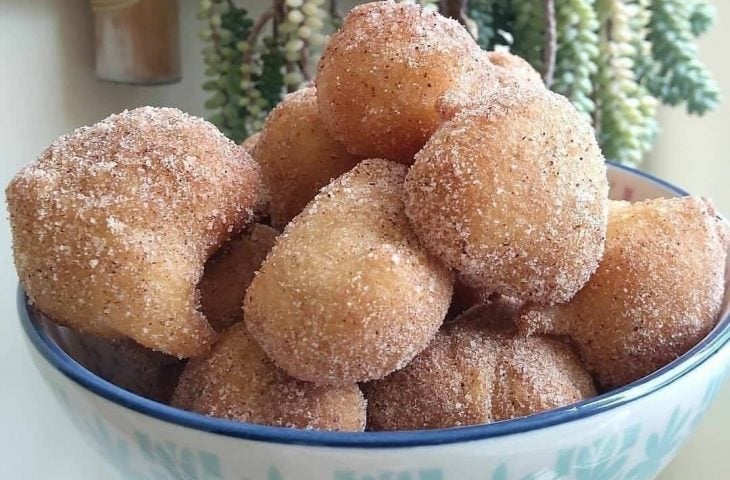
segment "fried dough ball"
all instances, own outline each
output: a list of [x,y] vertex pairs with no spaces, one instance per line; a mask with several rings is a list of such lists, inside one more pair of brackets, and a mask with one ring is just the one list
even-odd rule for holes
[[548,308],[527,308],[518,322],[526,330],[567,335],[574,340],[587,367],[593,374],[600,388],[605,391],[628,384],[666,365],[693,347],[713,328],[720,312],[724,289],[724,276],[728,245],[728,226],[718,218],[711,202],[699,198],[686,197],[670,199],[655,199],[632,204],[624,202],[612,202],[605,253],[598,269],[587,284],[569,303]]
[[248,155],[254,156],[255,150],[257,146],[259,140],[261,136],[261,132],[257,132],[247,137],[240,145],[250,154]]
[[366,160],[322,190],[300,215],[295,218],[279,238],[248,290],[244,305],[244,318],[250,332],[276,364],[296,378],[319,383],[344,384],[380,378],[403,366],[425,347],[444,319],[452,293],[452,278],[450,272],[419,245],[403,212],[402,185],[406,166],[383,160]]
[[233,324],[243,320],[243,300],[247,289],[274,243],[279,232],[272,227],[256,223],[249,227],[236,237],[225,244],[207,261],[199,286],[202,311],[215,331],[220,332]]
[[305,88],[286,96],[268,117],[259,139],[254,157],[261,167],[263,178],[270,191],[270,200],[269,211],[273,225],[282,229],[294,216],[300,213],[321,188],[356,165],[360,159],[346,152],[344,147],[333,139],[325,129],[318,110],[316,88]]
[[[254,218],[258,221],[266,220],[270,216],[269,211],[270,206],[269,205],[271,197],[269,188],[266,184],[262,173],[261,184],[256,202],[254,206]],[[255,150],[262,132],[256,132],[245,139],[240,145],[256,160],[255,155]]]
[[344,431],[363,431],[365,426],[366,403],[357,385],[327,386],[296,380],[274,365],[247,332],[242,322],[225,331],[207,356],[190,361],[183,373],[172,400],[172,406],[212,416],[251,423],[309,429]]
[[500,311],[489,305],[483,305],[469,310],[462,317],[439,332],[426,349],[404,368],[380,380],[366,384],[364,388],[368,402],[368,429],[373,430],[404,430],[442,428],[493,422],[527,415],[567,405],[595,395],[595,388],[589,375],[569,347],[560,340],[536,335],[528,337],[516,333],[512,322]]
[[503,51],[490,51],[486,53],[487,58],[494,67],[494,71],[496,79],[499,85],[505,87],[516,84],[521,87],[526,88],[545,88],[541,75],[524,59],[517,55]]
[[459,272],[470,285],[525,301],[546,304],[567,301],[583,286],[597,266],[603,251],[607,217],[608,187],[605,164],[591,127],[565,98],[546,90],[513,89],[502,89],[479,109],[462,111],[440,128],[419,153],[405,180],[406,211],[422,244],[449,266]]
[[343,144],[349,152],[364,157],[379,157],[410,164],[414,155],[434,132],[440,122],[437,101],[444,93],[453,92],[461,98],[470,98],[483,89],[496,88],[492,67],[477,44],[461,24],[417,5],[405,2],[384,1],[364,4],[353,8],[344,20],[342,27],[329,41],[320,59],[316,81],[319,106],[323,121],[332,136]]
[[[499,88],[524,89],[546,89],[542,79],[538,72],[524,59],[508,52],[496,51],[483,52],[484,59],[491,65],[494,76],[494,81]],[[447,92],[438,99],[437,108],[442,122],[452,119],[458,113],[464,110],[474,109],[490,101],[490,97],[495,93],[495,88],[484,88],[472,95],[464,95],[457,91]]]
[[259,169],[243,149],[224,137],[212,124],[171,108],[143,107],[112,116],[90,127],[84,127],[55,141],[35,162],[21,171],[6,189],[13,235],[15,262],[20,280],[32,303],[55,321],[80,331],[108,338],[128,337],[149,348],[183,358],[205,352],[215,333],[199,310],[196,287],[207,257],[250,219],[259,186]]
[[256,201],[253,208],[254,213],[253,220],[264,223],[270,223],[270,212],[269,214],[271,197],[269,188],[263,181],[258,193]]

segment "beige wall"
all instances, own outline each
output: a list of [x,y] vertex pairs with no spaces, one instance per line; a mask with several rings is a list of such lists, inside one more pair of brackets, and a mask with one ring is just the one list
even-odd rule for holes
[[199,52],[201,47],[196,34],[199,27],[194,17],[195,0],[182,0],[182,16],[183,82],[168,86],[136,87],[97,82],[94,73],[92,17],[86,0],[45,1],[41,0],[1,0],[0,7],[0,89],[2,93],[2,108],[0,112],[0,157],[2,164],[22,165],[30,161],[56,137],[79,125],[91,123],[116,111],[145,104],[174,105],[193,113],[201,114],[204,98],[201,89],[203,67]]

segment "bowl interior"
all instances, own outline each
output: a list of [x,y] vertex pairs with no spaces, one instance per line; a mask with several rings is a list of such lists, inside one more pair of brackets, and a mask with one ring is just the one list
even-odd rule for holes
[[[57,325],[28,305],[24,293],[19,289],[18,299],[21,321],[30,341],[44,358],[67,377],[92,392],[118,404],[159,419],[188,427],[230,436],[281,443],[375,448],[429,445],[467,441],[517,433],[575,420],[611,409],[648,395],[688,373],[730,342],[730,294],[726,294],[721,316],[717,326],[705,339],[685,354],[661,369],[629,385],[572,405],[528,416],[484,425],[406,432],[370,432],[358,433],[311,431],[256,425],[209,417],[173,408],[155,400],[166,401],[184,364],[166,355],[138,355],[124,346],[78,333]],[[687,195],[684,191],[654,177],[623,166],[609,165],[610,195],[612,199],[629,200]]]

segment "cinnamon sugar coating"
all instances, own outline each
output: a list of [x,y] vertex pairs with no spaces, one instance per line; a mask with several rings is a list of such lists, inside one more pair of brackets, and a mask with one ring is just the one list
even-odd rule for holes
[[256,132],[248,137],[242,141],[240,145],[253,157],[259,140],[261,136],[261,132]]
[[605,164],[591,127],[565,98],[546,90],[506,88],[493,95],[479,108],[463,111],[442,125],[419,153],[406,178],[406,212],[421,242],[451,268],[457,270],[470,285],[525,301],[546,304],[567,301],[583,286],[595,269],[602,254],[606,227],[608,183]]
[[191,360],[183,372],[172,400],[173,406],[217,417],[251,423],[308,429],[343,431],[362,431],[365,427],[366,403],[357,385],[325,386],[296,380],[274,365],[247,332],[243,323],[239,323],[224,332],[208,354],[203,357]]
[[569,347],[560,340],[537,335],[528,337],[517,333],[511,320],[489,305],[482,305],[469,310],[457,320],[440,331],[428,347],[407,366],[383,379],[367,384],[364,388],[368,402],[368,430],[404,430],[442,428],[487,423],[523,416],[567,405],[595,395],[595,389],[591,378]]
[[257,143],[254,158],[260,165],[264,181],[269,190],[269,211],[273,225],[281,229],[294,217],[299,214],[320,189],[332,180],[354,167],[360,159],[347,152],[343,146],[334,140],[326,130],[318,110],[316,88],[305,88],[286,96],[282,101],[269,115]]
[[244,305],[244,318],[250,332],[276,364],[296,378],[321,383],[344,384],[380,378],[403,366],[425,347],[444,319],[452,295],[452,275],[419,245],[403,212],[402,185],[406,167],[397,163],[381,160],[365,160],[348,173],[335,180],[322,190],[300,215],[293,220],[279,238],[248,290]]
[[503,87],[507,87],[516,84],[524,88],[545,88],[541,75],[523,58],[517,55],[503,51],[490,51],[485,53],[487,58],[494,68],[495,77],[499,85]]
[[605,254],[597,270],[588,283],[569,303],[548,308],[526,308],[518,322],[526,331],[568,335],[574,340],[587,367],[594,375],[599,386],[604,391],[623,386],[660,368],[684,353],[706,336],[716,323],[720,310],[725,285],[724,278],[728,245],[728,225],[716,216],[716,211],[710,202],[702,198],[685,197],[651,200],[630,204],[626,202],[611,202]]
[[540,74],[523,58],[508,52],[496,51],[481,52],[484,61],[488,63],[493,74],[493,83],[484,84],[484,88],[471,92],[467,95],[457,90],[447,91],[438,99],[436,105],[441,123],[450,120],[458,113],[464,110],[473,110],[491,102],[494,95],[506,90],[528,90],[532,89],[545,90],[545,86]]
[[[262,171],[261,184],[256,202],[254,206],[254,218],[258,221],[268,220],[270,216],[269,210],[270,208],[270,197],[271,197],[268,185],[266,184],[264,176]],[[256,147],[261,136],[261,132],[256,132],[248,137],[240,144],[253,159],[256,160],[255,153]]]
[[384,158],[410,164],[414,155],[435,131],[440,121],[437,100],[448,91],[467,99],[483,89],[491,89],[496,86],[491,65],[483,55],[480,48],[461,24],[415,4],[390,0],[355,6],[346,17],[340,30],[334,34],[326,46],[319,63],[316,81],[319,107],[324,122],[331,135],[345,146],[349,152],[362,157]]
[[83,127],[55,141],[36,161],[17,174],[6,190],[13,237],[15,264],[24,289],[35,306],[62,325],[107,338],[128,337],[149,348],[180,357],[198,355],[206,350],[215,334],[198,308],[197,284],[208,256],[250,219],[259,186],[259,169],[244,150],[225,138],[213,125],[172,108],[143,107],[112,116],[90,127]]

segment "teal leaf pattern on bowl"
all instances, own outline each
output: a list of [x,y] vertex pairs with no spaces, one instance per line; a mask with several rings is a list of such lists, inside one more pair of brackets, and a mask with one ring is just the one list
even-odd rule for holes
[[508,475],[507,468],[506,464],[502,463],[495,471],[492,476],[490,480],[508,480]]
[[421,470],[417,472],[403,471],[382,471],[374,473],[366,473],[364,474],[351,471],[334,471],[333,480],[443,480],[443,473],[441,469],[429,469],[427,470]]
[[[510,480],[508,476],[508,468],[506,464],[502,463],[497,468],[494,472],[490,480]],[[543,479],[547,480],[546,477],[542,477],[537,474],[529,474],[523,477],[519,480],[534,480]],[[550,479],[555,478],[551,476]]]
[[146,480],[152,478],[135,469],[132,465],[132,457],[128,443],[123,439],[117,437],[110,434],[101,418],[96,414],[85,420],[86,431],[89,435],[105,459],[116,468],[123,478]]
[[[511,474],[512,467],[519,470],[519,466],[502,460],[493,471],[487,480],[554,480],[571,478],[577,480],[647,480],[654,477],[695,427],[722,387],[729,369],[709,380],[702,398],[695,408],[687,408],[677,404],[662,430],[646,432],[638,422],[622,432],[597,439],[592,443],[558,451],[553,466],[534,472],[522,472],[516,475]],[[231,478],[224,475],[220,457],[207,451],[195,451],[167,440],[162,441],[151,437],[148,433],[133,430],[132,438],[121,436],[96,412],[89,414],[71,402],[60,382],[50,382],[51,389],[61,406],[68,411],[74,424],[87,435],[108,462],[114,466],[124,479],[147,480],[274,480],[293,480],[283,475],[275,465],[270,466],[264,478]],[[439,467],[413,471],[382,470],[360,471],[336,470],[325,480],[463,480],[447,477]],[[640,458],[636,461],[637,449]]]
[[620,479],[623,470],[628,460],[632,448],[638,441],[641,425],[637,423],[628,428],[621,434],[616,434],[596,440],[592,444],[577,448],[559,451],[555,469],[558,476],[565,476],[571,474],[578,480],[615,480]]
[[[704,414],[712,403],[715,398],[719,393],[726,380],[725,375],[718,375],[710,381],[707,387],[697,415],[695,417],[693,421],[693,428],[697,426],[704,416]],[[727,372],[730,372],[729,368]]]
[[267,480],[284,480],[284,479],[276,467],[272,466],[271,466],[268,471],[267,476]]
[[[162,466],[172,480],[223,480],[218,457],[208,452],[198,452],[194,454],[190,449],[177,447],[173,442],[154,442],[145,434],[135,430],[135,437],[137,444],[146,458],[154,463]],[[157,478],[166,478],[160,473]]]
[[693,412],[691,411],[682,412],[681,407],[677,406],[674,410],[662,435],[656,432],[650,434],[645,444],[644,451],[646,456],[641,462],[629,470],[625,478],[627,480],[644,480],[651,479],[661,468],[664,460],[668,458],[679,446],[690,432],[684,428]]

